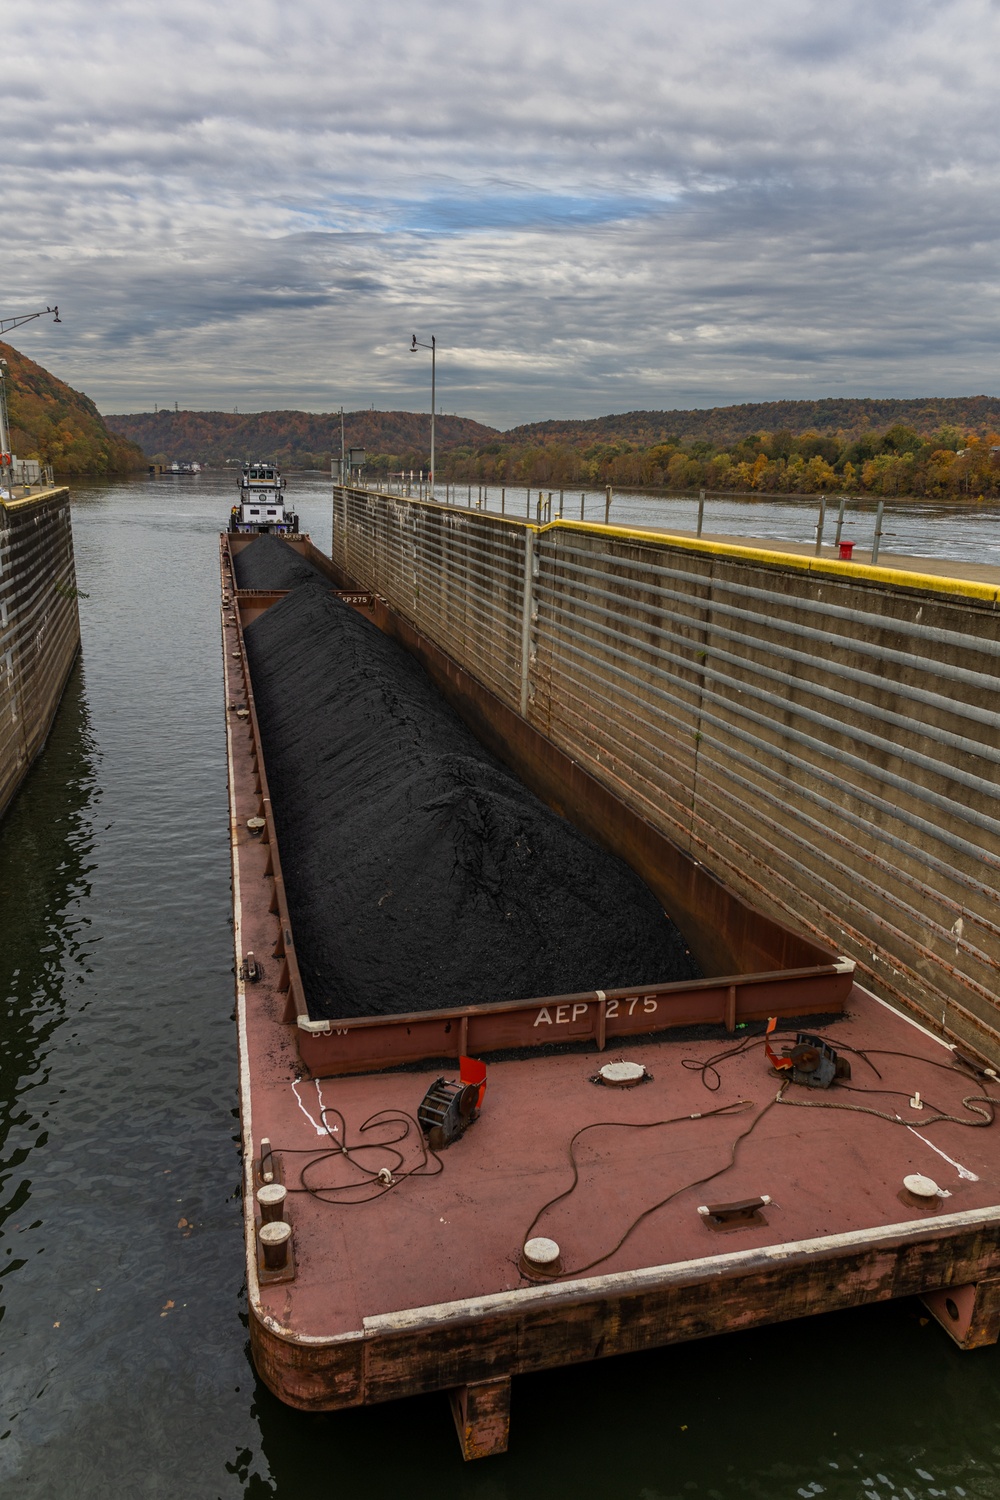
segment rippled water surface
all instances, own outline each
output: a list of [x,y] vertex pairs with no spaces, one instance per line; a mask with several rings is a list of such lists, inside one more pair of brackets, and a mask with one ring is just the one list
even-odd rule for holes
[[[0,1494],[23,1497],[201,1497],[518,1500],[523,1497],[664,1500],[809,1497],[1000,1497],[1000,1352],[961,1353],[908,1301],[515,1381],[510,1454],[463,1466],[443,1396],[347,1414],[306,1416],[281,1407],[256,1380],[248,1358],[238,1185],[235,1049],[216,538],[232,492],[223,475],[191,481],[139,481],[78,491],[73,512],[84,648],[48,746],[0,829],[0,1292]],[[979,558],[992,543],[993,515],[947,513],[924,550]],[[327,548],[331,528],[328,484],[318,477],[292,479],[304,526]],[[969,538],[967,554],[948,553],[958,533]]]
[[[881,552],[967,560],[1000,566],[1000,504],[996,501],[960,505],[942,500],[885,500]],[[704,533],[802,543],[815,542],[819,513],[819,497],[752,495],[709,496],[704,507]],[[609,518],[613,524],[694,531],[697,525],[698,499],[696,495],[657,496],[615,492]],[[524,517],[529,507],[529,492],[523,487],[460,485],[447,488],[448,501],[462,505],[475,505]],[[871,497],[846,503],[842,539],[853,541],[860,552],[872,547],[876,521],[877,501]],[[605,491],[564,490],[562,495],[563,513],[567,519],[605,521]],[[530,492],[531,517],[538,519],[540,494],[546,507],[551,494],[550,517],[559,515],[560,491],[534,487]],[[838,519],[839,497],[827,497],[823,536],[825,545],[833,546]],[[445,500],[445,486],[437,486],[436,498]]]

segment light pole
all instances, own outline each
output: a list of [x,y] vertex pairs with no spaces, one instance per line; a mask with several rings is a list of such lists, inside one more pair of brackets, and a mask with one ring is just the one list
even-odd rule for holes
[[[0,486],[6,477],[6,489],[9,496],[13,499],[13,467],[9,448],[10,440],[6,396],[8,368],[6,360],[0,360],[0,433]],[[0,335],[26,323],[51,313],[56,323],[60,323],[58,305],[34,313],[0,318]]]
[[415,352],[420,348],[430,349],[432,357],[431,427],[430,436],[430,495],[433,500],[434,494],[435,462],[435,415],[436,393],[436,338],[432,335],[430,344],[419,343],[415,334],[413,334],[410,348],[410,352]]
[[53,314],[55,323],[60,323],[59,310],[57,305],[53,307],[47,307],[43,310],[29,314],[0,318],[0,334],[5,333],[23,324],[49,314]]
[[12,459],[9,449],[9,430],[6,395],[8,367],[6,359],[0,359],[0,488],[8,499],[13,499],[13,476]]

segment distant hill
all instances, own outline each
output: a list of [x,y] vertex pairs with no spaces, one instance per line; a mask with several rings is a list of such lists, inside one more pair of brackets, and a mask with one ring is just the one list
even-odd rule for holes
[[[180,461],[196,460],[216,464],[264,457],[288,465],[326,467],[332,454],[340,453],[340,414],[315,414],[296,411],[271,411],[248,414],[201,411],[168,411],[106,416],[107,425],[115,432],[141,446],[147,454]],[[416,455],[415,464],[429,448],[429,414],[364,410],[344,414],[346,447],[361,447],[371,454]],[[440,415],[436,418],[436,443],[441,452],[458,445],[479,446],[501,436],[496,430],[469,419]]]
[[0,343],[0,357],[7,360],[9,374],[8,403],[11,448],[19,459],[38,458],[62,476],[98,476],[133,471],[144,466],[145,460],[142,450],[109,429],[93,401],[8,344]]
[[645,447],[669,440],[687,443],[703,440],[722,447],[758,433],[786,431],[796,436],[807,432],[851,438],[871,429],[881,430],[900,423],[925,436],[950,425],[981,435],[1000,430],[1000,399],[983,395],[974,397],[882,398],[831,398],[813,401],[781,401],[692,410],[638,411],[583,420],[551,420],[519,426],[502,433],[504,443],[545,446],[555,444],[579,447],[622,441]]
[[[578,450],[620,442],[643,448],[670,441],[687,444],[705,442],[721,448],[762,432],[815,433],[849,440],[901,424],[924,436],[951,426],[979,436],[1000,430],[1000,398],[984,396],[950,398],[831,398],[813,401],[782,401],[688,410],[638,411],[579,420],[550,419],[502,431],[466,418],[438,415],[436,427],[437,450],[443,455],[457,448],[493,451],[559,446]],[[273,411],[248,414],[170,410],[156,413],[109,415],[104,420],[112,432],[138,445],[151,457],[218,464],[257,457],[272,458],[288,465],[324,467],[340,448],[340,414]],[[370,456],[394,456],[404,468],[427,463],[430,419],[426,413],[366,411],[345,413],[346,446],[363,447]]]

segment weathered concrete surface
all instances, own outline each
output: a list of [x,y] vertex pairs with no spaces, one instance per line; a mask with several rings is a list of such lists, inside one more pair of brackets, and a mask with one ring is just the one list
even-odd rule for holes
[[[988,583],[1000,586],[1000,567],[963,560],[930,558],[921,555],[891,552],[882,547],[876,566],[899,571]],[[707,532],[702,533],[702,541],[760,549],[800,556],[814,556],[816,544],[782,541],[743,535]],[[855,546],[852,561],[856,564],[871,565],[871,549]],[[649,528],[655,531],[695,540],[695,533],[674,528]],[[837,547],[824,545],[819,556],[830,561],[839,561]]]
[[334,496],[334,559],[347,575],[388,598],[391,606],[711,872],[767,914],[834,943],[858,963],[861,981],[883,998],[913,1010],[949,1036],[1000,1060],[1000,577],[964,578],[953,564],[883,556],[878,566],[797,552],[573,521],[537,528],[519,520],[366,492],[337,490]]
[[1,817],[46,739],[79,646],[80,638],[69,495],[67,488],[49,488],[0,504],[0,813]]

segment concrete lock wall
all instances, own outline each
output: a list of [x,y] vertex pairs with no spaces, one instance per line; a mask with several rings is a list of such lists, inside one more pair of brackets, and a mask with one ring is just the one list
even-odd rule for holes
[[79,646],[80,638],[69,492],[61,487],[22,499],[0,503],[0,811],[2,815],[46,739]]
[[560,522],[545,526],[360,490],[334,491],[334,560],[358,583],[383,595],[392,607],[683,848],[761,910],[831,941],[858,963],[860,979],[881,996],[929,1019],[949,1036],[999,1060],[1000,876],[1000,603],[992,586],[587,524]]

